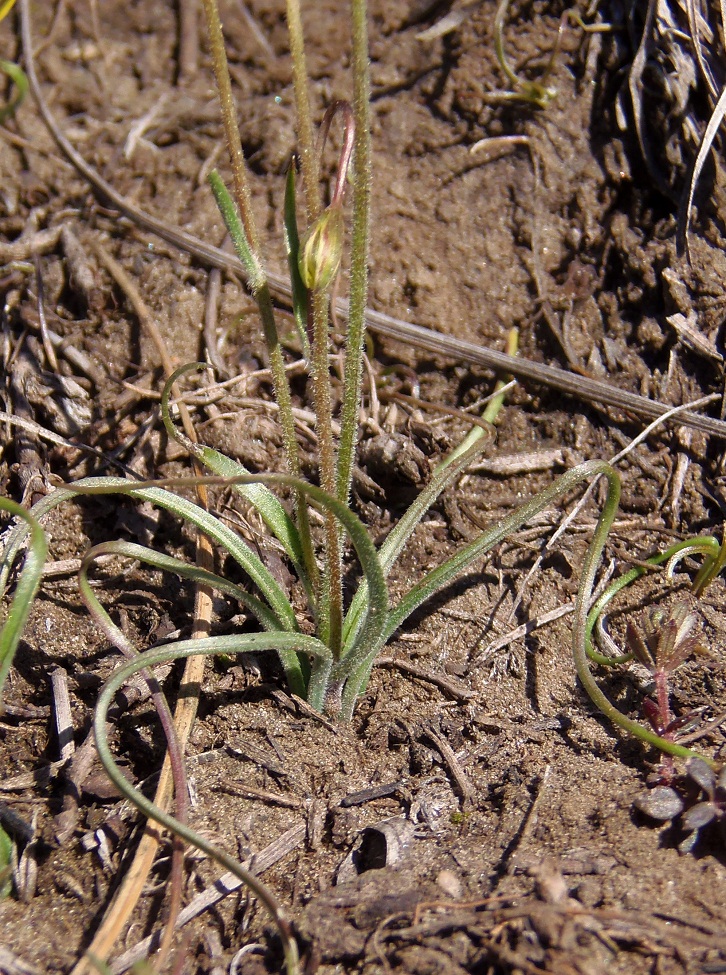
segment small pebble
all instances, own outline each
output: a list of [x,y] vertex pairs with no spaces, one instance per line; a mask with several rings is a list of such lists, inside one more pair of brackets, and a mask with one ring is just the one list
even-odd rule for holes
[[463,893],[463,887],[460,879],[452,870],[444,869],[439,872],[436,881],[437,885],[450,897],[456,899],[460,898]]

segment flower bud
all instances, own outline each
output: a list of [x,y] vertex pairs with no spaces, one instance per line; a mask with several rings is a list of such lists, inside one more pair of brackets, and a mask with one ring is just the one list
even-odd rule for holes
[[304,285],[311,290],[327,288],[337,273],[342,257],[344,230],[344,221],[341,204],[333,203],[319,217],[301,240],[298,258],[299,271]]

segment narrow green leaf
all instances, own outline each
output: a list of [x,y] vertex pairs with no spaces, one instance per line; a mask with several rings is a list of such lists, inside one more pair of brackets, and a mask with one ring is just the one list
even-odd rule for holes
[[[488,440],[483,437],[479,437],[462,453],[456,448],[446,461],[439,466],[428,483],[404,514],[381,546],[378,554],[384,574],[387,577],[396,560],[422,518],[431,507],[442,492],[488,445]],[[343,637],[344,655],[350,651],[355,640],[364,606],[368,596],[366,584],[362,582],[352,601],[344,622]]]
[[6,898],[11,893],[12,887],[12,872],[13,846],[11,838],[4,829],[0,825],[0,901]]
[[602,462],[589,461],[574,468],[559,477],[552,485],[486,531],[471,543],[465,546],[444,563],[425,575],[421,581],[410,590],[391,613],[385,630],[384,641],[388,639],[412,612],[481,556],[555,501],[562,497],[581,481],[591,479],[602,472]]
[[304,357],[309,361],[310,357],[310,346],[307,331],[307,291],[301,277],[298,262],[300,242],[297,223],[295,177],[295,165],[293,160],[288,169],[285,188],[284,203],[284,236],[291,283],[293,311],[296,327],[302,345]]
[[6,120],[14,115],[26,97],[29,87],[28,79],[24,71],[15,63],[0,58],[0,70],[10,78],[15,87],[15,93],[9,103],[0,109],[0,124],[3,124]]
[[[125,637],[113,622],[91,588],[88,579],[88,570],[92,562],[101,555],[113,554],[137,560],[162,571],[170,572],[195,583],[208,586],[230,596],[252,613],[267,631],[279,631],[279,623],[274,614],[261,601],[233,583],[214,573],[132,542],[110,541],[95,546],[85,554],[79,574],[79,587],[86,606],[109,638],[117,647],[125,642]],[[305,697],[307,692],[306,682],[296,653],[286,650],[279,653],[292,693]]]
[[[34,516],[20,505],[8,499],[0,498],[0,509],[24,520],[25,532],[30,534],[30,541],[24,564],[17,582],[8,614],[0,632],[0,713],[2,710],[2,699],[4,684],[13,661],[16,650],[40,583],[43,567],[47,554],[47,542],[45,533]],[[8,571],[18,549],[14,549],[8,561],[6,552],[4,556]]]
[[[278,539],[292,563],[298,577],[305,589],[311,610],[315,615],[315,598],[312,584],[306,569],[308,561],[305,556],[300,532],[275,495],[263,483],[245,484],[236,483],[231,486],[252,504],[271,533]],[[188,451],[196,459],[215,474],[230,478],[251,474],[244,466],[212,448],[195,443],[173,424],[169,409],[169,399],[173,385],[183,375],[196,368],[207,368],[205,363],[188,363],[175,371],[166,382],[162,393],[161,404],[162,420],[169,436]]]
[[[73,483],[69,496],[84,495],[120,494],[136,499],[148,501],[171,512],[196,526],[225,549],[247,574],[267,600],[282,629],[291,631],[297,628],[294,612],[283,590],[261,560],[241,538],[216,517],[196,504],[169,491],[158,487],[137,488],[132,481],[120,478],[106,477],[91,477]],[[179,479],[179,483],[202,483],[204,478]]]
[[265,277],[258,260],[247,239],[238,211],[226,187],[217,170],[213,170],[208,177],[208,181],[214,195],[215,199],[233,243],[237,255],[244,265],[248,275],[248,283],[254,295],[265,285]]

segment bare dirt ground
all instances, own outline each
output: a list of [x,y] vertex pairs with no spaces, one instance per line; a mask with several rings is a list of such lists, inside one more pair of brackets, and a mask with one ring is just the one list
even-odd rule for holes
[[[726,971],[726,849],[714,830],[703,834],[693,855],[680,855],[678,830],[655,825],[632,808],[659,759],[600,718],[576,682],[569,650],[568,616],[509,641],[498,638],[573,599],[597,509],[591,500],[574,525],[527,575],[564,512],[554,509],[493,553],[396,636],[349,726],[329,726],[301,710],[267,662],[208,666],[188,753],[194,796],[192,824],[244,859],[287,834],[290,850],[262,875],[291,913],[310,973],[689,973]],[[626,82],[635,51],[619,5],[602,6],[597,17],[619,29],[594,35],[568,26],[551,81],[558,94],[545,110],[491,97],[506,86],[492,47],[494,3],[476,4],[453,32],[426,42],[417,36],[447,13],[446,4],[385,0],[371,8],[374,168],[371,307],[439,331],[502,350],[511,326],[520,328],[520,355],[581,372],[674,406],[722,389],[721,327],[724,313],[723,184],[720,161],[708,168],[692,230],[690,266],[676,256],[676,203],[694,147],[685,141],[683,117],[660,99],[655,70],[643,85],[644,125],[665,193],[638,146]],[[161,434],[156,393],[162,381],[157,350],[96,255],[98,240],[130,274],[177,364],[213,355],[228,375],[249,377],[194,418],[204,438],[261,471],[282,465],[267,379],[248,375],[265,365],[252,303],[237,280],[223,277],[215,334],[202,331],[209,270],[119,215],[61,155],[30,97],[0,133],[0,279],[4,294],[5,409],[117,458],[141,475],[179,473],[187,462]],[[37,832],[29,877],[0,907],[1,971],[68,973],[87,947],[138,842],[140,823],[94,765],[71,807],[52,715],[51,673],[61,667],[68,679],[76,747],[86,739],[99,686],[118,661],[82,607],[72,573],[46,579],[11,675],[0,725],[0,799]],[[165,0],[100,5],[72,0],[31,6],[37,68],[50,109],[80,154],[133,203],[218,246],[225,237],[204,174],[227,164],[201,23],[198,64],[180,62],[178,8]],[[508,397],[488,459],[432,512],[401,562],[393,589],[580,461],[616,455],[646,422],[523,382]],[[683,426],[657,428],[621,465],[624,498],[607,553],[617,572],[683,536],[720,532],[724,500],[721,440]],[[283,269],[281,215],[284,174],[294,142],[290,69],[282,0],[221,5],[255,200],[272,267]],[[370,462],[357,489],[357,510],[382,536],[433,462],[467,429],[460,417],[384,399],[376,419],[402,439],[418,470]],[[234,892],[187,924],[183,972],[225,972],[243,944],[261,946],[238,959],[237,972],[278,970],[281,958],[267,918],[253,902]],[[167,516],[123,502],[91,499],[58,510],[49,523],[53,562],[77,559],[91,543],[120,536],[193,557],[193,540]],[[158,574],[114,564],[99,573],[102,598],[140,647],[189,629],[193,593]],[[373,359],[378,377],[427,403],[463,409],[492,391],[491,372],[375,338]],[[38,497],[54,482],[105,469],[97,457],[4,427],[0,477],[7,497]],[[723,584],[717,581],[694,606],[708,654],[675,674],[672,709],[708,720],[725,711]],[[318,4],[306,11],[316,115],[334,98],[349,97],[346,15],[339,4]],[[550,55],[564,7],[538,1],[511,9],[506,46],[512,62],[537,76]],[[134,780],[152,784],[164,747],[148,700],[119,709],[113,746]],[[626,621],[686,593],[691,565],[672,582],[650,574],[617,603],[610,629],[622,644]],[[168,858],[159,862],[115,957],[161,926]],[[627,668],[597,677],[620,708],[637,717],[646,680]],[[49,329],[61,337],[59,375],[52,375],[38,338],[37,251]],[[191,855],[187,863],[186,901],[214,882],[217,869]],[[14,14],[0,28],[3,56],[21,58]],[[57,235],[61,226],[73,231],[92,277],[83,284],[71,243]],[[715,727],[698,744],[706,755],[724,756],[724,733]],[[233,607],[217,602],[215,629],[234,627]],[[214,503],[236,525],[242,516],[222,492]],[[693,92],[688,107],[702,123],[706,109]],[[677,313],[694,324],[687,333],[667,321]],[[355,846],[357,866],[340,867]]]

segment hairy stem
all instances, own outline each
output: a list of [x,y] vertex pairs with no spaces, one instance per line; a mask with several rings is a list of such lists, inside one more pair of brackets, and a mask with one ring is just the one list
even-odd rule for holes
[[303,29],[301,20],[299,0],[287,0],[287,16],[293,71],[293,87],[297,119],[298,146],[304,191],[307,222],[310,226],[319,215],[322,207],[319,186],[319,164],[316,151],[310,104]]
[[370,78],[368,49],[367,6],[365,0],[351,0],[353,95],[353,112],[355,124],[355,138],[353,152],[354,185],[353,190],[353,217],[351,242],[350,298],[345,348],[344,387],[337,475],[337,496],[345,504],[349,498],[358,432],[368,283],[368,261],[371,185],[372,174],[370,136]]
[[[330,495],[336,496],[335,467],[335,449],[333,440],[330,373],[328,361],[329,334],[328,319],[329,301],[327,291],[315,290],[310,295],[310,307],[313,319],[312,368],[313,401],[315,410],[321,487]],[[332,512],[325,512],[325,533],[326,551],[321,593],[319,597],[321,638],[330,648],[335,659],[339,659],[342,627],[342,582],[340,542],[337,522]]]

